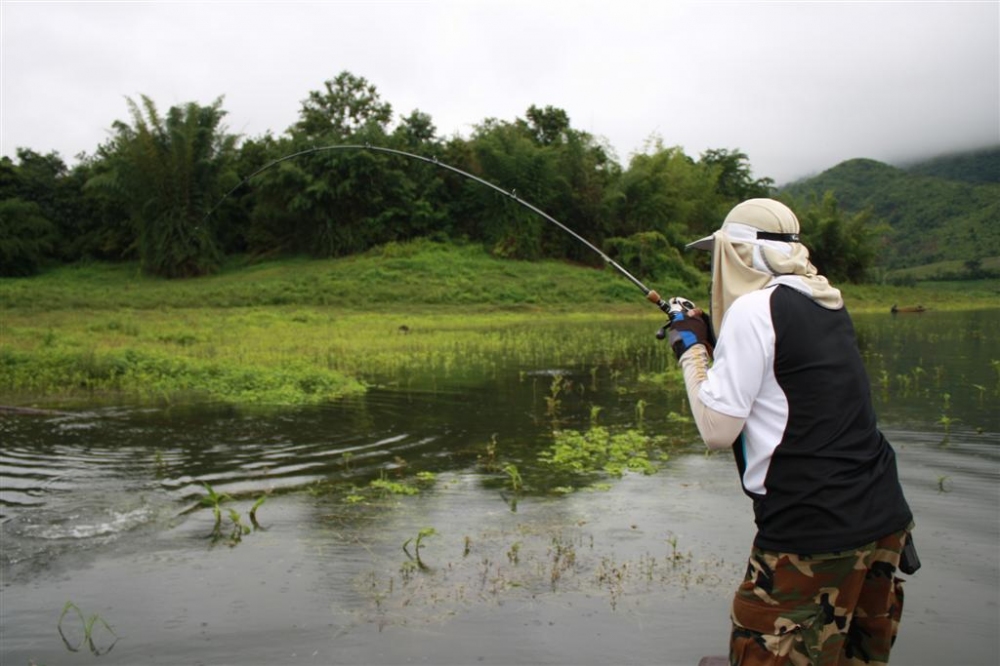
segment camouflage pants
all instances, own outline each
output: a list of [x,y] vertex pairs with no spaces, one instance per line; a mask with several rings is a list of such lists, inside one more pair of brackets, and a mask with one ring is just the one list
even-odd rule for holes
[[732,608],[733,627],[730,648],[730,663],[734,666],[849,666],[886,664],[897,633],[903,604],[902,581],[894,576],[909,531],[903,530],[852,551],[806,556],[752,549],[746,578],[737,591]]

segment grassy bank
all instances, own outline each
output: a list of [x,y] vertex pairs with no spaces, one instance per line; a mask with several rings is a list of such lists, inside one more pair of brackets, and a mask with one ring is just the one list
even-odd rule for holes
[[[597,355],[618,359],[628,354],[628,341],[600,328],[600,323],[630,318],[657,326],[661,317],[635,286],[614,271],[552,262],[514,262],[495,259],[477,247],[420,242],[389,246],[358,256],[329,261],[287,260],[251,265],[233,263],[219,275],[195,280],[169,281],[141,276],[134,265],[67,266],[34,278],[0,280],[0,404],[125,398],[161,402],[202,398],[244,404],[309,404],[363,392],[367,383],[409,383],[422,376],[444,376],[463,371],[487,372],[504,358],[527,364],[542,358],[568,363]],[[931,309],[996,307],[996,284],[957,287],[852,287],[844,292],[853,312],[920,304]],[[665,295],[683,294],[699,301],[708,284],[692,286],[668,279],[649,283]]]
[[[419,241],[405,244],[390,244],[361,255],[331,260],[287,259],[255,264],[234,260],[218,275],[189,280],[166,280],[140,275],[137,265],[94,265],[62,267],[33,278],[0,280],[0,306],[5,310],[109,309],[218,308],[269,306],[318,306],[384,313],[445,308],[487,310],[539,306],[549,310],[586,309],[596,304],[633,304],[643,294],[613,271],[555,262],[522,262],[496,259],[476,245],[452,245]],[[680,282],[666,283],[665,293],[681,289]]]

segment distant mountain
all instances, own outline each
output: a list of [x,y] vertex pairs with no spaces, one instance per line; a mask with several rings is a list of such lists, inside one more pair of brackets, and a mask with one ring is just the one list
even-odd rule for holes
[[963,153],[958,153],[941,156],[908,166],[902,165],[907,172],[917,175],[922,175],[972,183],[1000,183],[1000,146],[992,148]]
[[1000,147],[944,156],[900,168],[869,159],[848,160],[816,176],[794,182],[782,188],[778,194],[803,202],[832,190],[842,209],[849,212],[871,209],[877,222],[886,222],[891,228],[879,260],[881,266],[892,269],[924,265],[939,261],[981,259],[1000,255]]

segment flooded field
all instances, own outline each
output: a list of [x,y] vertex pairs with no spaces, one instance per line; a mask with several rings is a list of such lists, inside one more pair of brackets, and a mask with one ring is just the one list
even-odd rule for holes
[[[409,379],[403,388],[385,376],[364,396],[308,409],[239,411],[222,405],[69,407],[61,414],[0,416],[0,510],[1,514],[0,663],[21,664],[695,664],[701,655],[726,651],[728,607],[753,535],[752,513],[728,454],[704,455],[677,389],[649,377],[662,371],[666,353],[641,351],[566,367],[541,360],[532,368],[499,362],[488,373]],[[881,424],[898,452],[902,481],[917,520],[916,541],[925,567],[909,580],[902,628],[893,661],[900,664],[995,664],[1000,642],[1000,311],[902,316],[874,315],[856,318]],[[544,461],[562,432],[592,433],[597,426],[615,435],[639,434],[651,473],[566,472]]]

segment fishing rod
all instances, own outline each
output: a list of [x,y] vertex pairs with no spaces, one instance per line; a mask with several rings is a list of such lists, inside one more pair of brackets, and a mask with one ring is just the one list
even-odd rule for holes
[[[400,156],[424,162],[447,170],[491,188],[538,215],[559,228],[600,256],[605,262],[642,291],[647,300],[653,303],[670,317],[672,308],[675,313],[679,304],[665,301],[658,293],[647,286],[599,248],[564,224],[537,207],[519,197],[514,190],[508,191],[485,179],[433,158],[396,149],[364,144],[339,144],[306,149],[276,159],[257,169],[224,195],[220,200],[206,215],[206,219],[233,193],[257,175],[283,162],[309,154],[326,151],[355,150],[376,152]],[[662,330],[656,337],[661,337]]]

